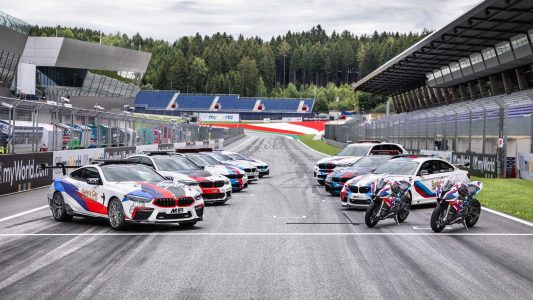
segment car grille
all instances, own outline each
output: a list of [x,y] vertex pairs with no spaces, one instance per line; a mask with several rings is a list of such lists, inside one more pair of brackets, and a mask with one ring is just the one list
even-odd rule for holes
[[255,168],[247,168],[243,170],[247,173],[257,172],[256,171],[258,170]]
[[359,193],[369,193],[370,191],[370,187],[366,186],[362,187],[359,188]]
[[173,198],[157,198],[159,199],[155,199],[153,203],[158,206],[163,207],[175,207],[176,205],[176,200]]
[[318,165],[319,167],[319,169],[333,169],[337,166],[334,164],[329,163],[325,164],[327,163],[323,163]]
[[146,209],[142,210],[137,210],[133,218],[133,220],[146,220],[150,217],[153,212],[153,209]]
[[194,203],[194,198],[190,197],[181,197],[179,198],[178,199],[178,206],[188,206]]
[[229,174],[224,176],[227,177],[229,179],[243,178],[243,174]]
[[352,179],[348,177],[344,177],[340,179],[340,182],[345,183],[349,180]]
[[338,177],[333,177],[332,180],[332,182],[340,182],[340,178]]
[[224,181],[213,181],[215,182],[207,181],[203,181],[205,182],[200,182],[200,187],[205,188],[219,187],[223,187],[224,185]]
[[258,166],[258,169],[263,170],[267,169],[269,167],[267,166]]
[[202,197],[207,200],[213,200],[220,199],[224,198],[225,194],[223,193],[216,193],[214,194],[202,194]]
[[370,199],[366,200],[360,200],[352,199],[351,198],[350,203],[358,205],[366,205],[370,204],[371,200]]

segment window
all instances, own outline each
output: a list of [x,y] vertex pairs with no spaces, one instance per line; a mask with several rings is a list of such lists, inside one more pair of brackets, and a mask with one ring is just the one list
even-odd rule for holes
[[444,67],[440,70],[442,70],[442,74],[445,75],[447,75],[451,73],[450,68],[448,67]]
[[386,154],[391,155],[404,153],[403,152],[398,146],[389,144],[385,144],[383,145],[377,145],[372,148],[371,153],[372,154]]
[[460,71],[460,67],[459,63],[452,63],[451,62],[450,67],[451,72],[456,72]]
[[529,44],[529,41],[526,35],[523,35],[518,38],[511,41],[513,49],[517,49],[527,45]]
[[472,55],[470,58],[472,64],[476,64],[481,63],[483,62],[483,58],[481,54],[474,54],[476,55]]
[[339,156],[364,156],[368,154],[371,147],[366,145],[349,145],[342,150],[336,155]]
[[146,157],[140,157],[140,163],[153,168],[154,166],[150,158]]
[[487,48],[489,49],[485,49],[482,53],[483,59],[486,60],[497,57],[496,56],[496,53],[494,49],[492,48]]
[[164,180],[164,177],[163,177],[149,167],[137,165],[106,165],[101,167],[103,173],[106,179],[111,182],[141,181],[146,182],[159,182]]
[[439,161],[434,160],[430,160],[423,163],[420,169],[419,174],[420,176],[420,171],[424,171],[422,170],[428,171],[429,174],[435,174],[440,173],[440,165]]
[[78,180],[83,180],[82,177],[82,173],[83,175],[84,168],[80,168],[82,169],[78,169],[70,173],[70,177],[73,179]]
[[440,78],[442,75],[441,71],[439,70],[435,71],[434,72],[434,78]]
[[511,51],[511,47],[510,43],[506,42],[505,43],[497,45],[496,47],[496,51],[498,55],[502,55],[503,54]]
[[84,171],[82,177],[83,180],[86,180],[90,178],[100,178],[100,177],[99,173],[97,169],[93,167],[86,167],[88,168],[84,168]]
[[140,157],[131,157],[127,159],[129,162],[136,163],[140,163]]
[[462,69],[468,68],[471,67],[471,64],[469,59],[467,58],[465,59],[461,59],[460,61],[460,65]]
[[388,161],[384,164],[379,167],[371,173],[378,174],[401,175],[414,175],[419,163],[410,160],[400,159],[394,159]]
[[439,165],[440,172],[443,173],[449,172],[453,172],[454,170],[453,166],[443,161],[438,161]]
[[428,81],[434,80],[434,74],[432,73],[428,73],[426,76]]

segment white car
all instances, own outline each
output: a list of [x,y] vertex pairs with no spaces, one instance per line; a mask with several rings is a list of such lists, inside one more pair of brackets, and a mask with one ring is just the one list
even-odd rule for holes
[[257,169],[259,173],[259,178],[269,175],[269,165],[266,163],[262,161],[248,157],[236,152],[226,151],[220,151],[220,153],[228,157],[233,160],[237,160],[249,162],[253,164]]
[[66,221],[71,220],[73,216],[98,217],[107,217],[112,228],[116,230],[122,229],[128,222],[137,223],[177,223],[183,226],[193,226],[203,218],[204,202],[200,194],[187,186],[170,181],[150,168],[143,165],[115,161],[115,162],[108,161],[78,168],[66,175],[56,178],[48,189],[47,198],[54,218],[58,221]]
[[371,183],[384,174],[395,179],[408,181],[413,178],[414,184],[410,192],[411,204],[414,205],[432,203],[436,203],[436,195],[435,190],[438,183],[449,176],[453,176],[457,182],[470,182],[468,172],[460,169],[441,159],[433,157],[425,157],[413,155],[406,156],[392,159],[380,166],[370,174],[356,177],[346,182],[341,191],[341,205],[345,207],[366,207],[371,203],[370,186]]
[[218,152],[201,152],[210,156],[221,163],[231,166],[235,166],[242,170],[246,172],[248,178],[248,182],[259,181],[259,173],[257,167],[253,164],[251,162],[239,160],[233,160],[229,157]]
[[229,179],[221,175],[211,173],[203,169],[182,155],[171,154],[167,152],[155,151],[140,155],[134,155],[127,158],[128,161],[149,166],[165,177],[171,178],[176,182],[187,185],[201,193],[203,198],[206,203],[226,203],[232,196],[232,187]]
[[246,173],[238,167],[221,163],[212,157],[206,154],[196,153],[192,153],[190,154],[186,154],[186,158],[190,160],[194,163],[210,173],[215,174],[221,175],[229,179],[232,187],[232,191],[240,191],[248,187],[248,178]]
[[314,170],[314,176],[320,185],[324,185],[326,177],[337,167],[347,167],[352,165],[364,156],[371,155],[396,155],[407,154],[407,152],[401,145],[393,143],[381,143],[373,141],[374,142],[361,142],[348,145],[344,148],[335,156],[325,158],[316,162]]

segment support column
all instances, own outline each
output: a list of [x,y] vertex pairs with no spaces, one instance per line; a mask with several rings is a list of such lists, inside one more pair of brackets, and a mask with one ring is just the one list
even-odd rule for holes
[[478,79],[479,90],[482,98],[485,97],[489,96],[489,93],[486,84],[486,82],[481,79]]
[[515,76],[516,74],[518,84],[521,91],[526,89],[528,88],[527,83],[526,77],[522,69],[517,68],[516,70],[515,68]]
[[434,100],[432,96],[428,87],[423,87],[422,89],[424,97],[425,97],[427,106],[428,108],[431,107],[435,106]]
[[401,99],[404,107],[405,107],[405,111],[408,112],[412,111],[412,110],[410,106],[410,105],[407,100],[406,95],[407,94],[404,93],[400,94]]
[[442,100],[442,95],[439,90],[440,89],[434,88],[430,88],[429,90],[431,94],[432,94],[436,104],[441,105],[443,101]]
[[399,108],[397,99],[396,95],[393,95],[392,98],[392,102],[396,113],[400,113],[400,108]]
[[418,88],[415,88],[413,91],[413,93],[418,104],[418,108],[424,108],[425,106],[423,100],[423,99]]
[[451,94],[452,97],[452,101],[453,103],[458,102],[459,96],[457,92],[457,89],[453,87],[451,87],[448,89]]
[[497,95],[502,93],[498,82],[496,76],[492,75],[490,76],[489,77],[489,81],[491,90],[491,94],[492,96]]
[[473,83],[472,82],[468,82],[468,91],[470,96],[470,100],[473,100],[477,98],[477,93],[475,92],[475,88]]
[[511,93],[513,89],[513,86],[512,81],[511,81],[507,72],[502,72],[501,75],[503,83],[504,88],[504,92],[507,94]]
[[415,91],[416,90],[411,90],[410,93],[413,103],[414,103],[415,109],[420,109],[421,105],[418,99],[417,94]]
[[460,100],[458,101],[465,101],[467,98],[467,94],[465,88],[463,84],[460,84],[458,87],[459,94]]

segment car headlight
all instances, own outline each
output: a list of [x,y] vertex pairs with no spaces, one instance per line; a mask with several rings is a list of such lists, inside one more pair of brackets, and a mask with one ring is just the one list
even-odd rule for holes
[[196,194],[198,195],[194,196],[195,201],[199,201],[203,199],[201,195],[200,194]]
[[225,185],[227,185],[231,184],[229,180],[225,180]]
[[129,201],[144,203],[145,203],[149,202],[153,200],[153,198],[141,197],[143,196],[126,195],[128,196],[126,196]]

